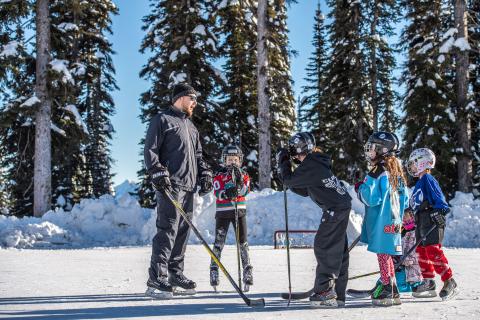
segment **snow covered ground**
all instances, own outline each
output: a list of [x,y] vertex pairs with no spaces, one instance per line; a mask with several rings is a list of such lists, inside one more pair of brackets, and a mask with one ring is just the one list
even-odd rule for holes
[[[268,246],[253,246],[251,250],[255,281],[250,297],[265,297],[267,306],[262,309],[253,309],[246,307],[225,278],[221,278],[220,294],[213,293],[208,281],[209,257],[201,245],[191,245],[187,248],[185,273],[198,282],[198,295],[189,298],[177,297],[169,301],[156,301],[143,296],[150,253],[150,247],[96,248],[73,250],[30,250],[0,249],[0,319],[151,319],[155,318],[182,319],[296,319],[392,319],[480,319],[480,249],[447,249],[446,253],[462,292],[455,301],[441,302],[439,298],[420,300],[404,296],[402,305],[389,308],[373,308],[367,299],[347,300],[347,308],[330,310],[311,309],[307,301],[294,301],[288,309],[285,301],[278,296],[288,288],[285,250],[275,250]],[[315,262],[312,249],[292,249],[292,282],[295,291],[304,291],[312,286]],[[376,270],[376,258],[362,247],[353,248],[350,263],[350,274],[355,275]],[[232,273],[236,272],[235,247],[227,246],[222,259]],[[350,281],[349,288],[368,288],[376,281],[374,277]],[[441,285],[439,278],[436,285]]]

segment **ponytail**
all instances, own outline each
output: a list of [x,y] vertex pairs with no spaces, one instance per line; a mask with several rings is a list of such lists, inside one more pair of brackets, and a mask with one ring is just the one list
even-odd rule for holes
[[391,155],[384,157],[384,162],[385,168],[389,174],[389,182],[391,186],[394,191],[397,191],[400,185],[400,181],[401,179],[404,185],[406,185],[407,184],[405,174],[404,175],[403,169],[400,163],[399,159],[392,155]]

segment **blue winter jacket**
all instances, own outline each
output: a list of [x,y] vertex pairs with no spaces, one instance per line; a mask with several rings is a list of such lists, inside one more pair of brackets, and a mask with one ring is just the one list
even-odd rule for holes
[[401,228],[404,209],[408,206],[408,190],[401,181],[397,192],[393,193],[388,178],[388,173],[381,165],[377,165],[367,176],[364,183],[360,185],[358,192],[358,197],[365,205],[365,215],[362,226],[361,238],[361,242],[368,244],[368,251],[385,254],[394,255],[402,255],[401,236]]

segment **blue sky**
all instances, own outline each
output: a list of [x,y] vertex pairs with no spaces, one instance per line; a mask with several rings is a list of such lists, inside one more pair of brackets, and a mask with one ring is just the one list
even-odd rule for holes
[[[116,175],[113,183],[117,185],[126,179],[137,180],[136,172],[140,167],[141,158],[139,154],[140,150],[139,142],[145,132],[145,127],[138,118],[140,111],[139,96],[147,88],[149,83],[139,78],[138,73],[148,58],[138,52],[144,33],[141,29],[141,18],[149,12],[149,0],[114,0],[120,11],[118,16],[113,17],[113,36],[109,37],[117,54],[113,57],[116,68],[116,77],[120,90],[112,94],[116,105],[116,115],[111,119],[116,130],[112,144],[112,156],[115,161],[113,170]],[[289,8],[288,26],[290,30],[291,47],[298,51],[298,55],[291,60],[292,77],[295,82],[295,96],[298,96],[299,90],[303,83],[304,71],[309,56],[313,49],[311,42],[314,14],[317,4],[317,0],[301,0]],[[327,8],[322,0],[322,11]]]

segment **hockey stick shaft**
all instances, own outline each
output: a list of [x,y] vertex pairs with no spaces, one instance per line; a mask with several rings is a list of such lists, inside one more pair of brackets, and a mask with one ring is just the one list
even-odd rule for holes
[[257,299],[250,299],[244,294],[215,254],[200,233],[191,220],[185,212],[182,207],[173,197],[170,191],[164,189],[164,192],[167,197],[176,208],[180,214],[195,234],[209,254],[213,260],[222,271],[237,292],[247,305],[253,307],[265,307],[265,301],[263,298]]
[[289,234],[288,217],[288,213],[287,192],[286,187],[287,186],[283,185],[284,198],[285,224],[286,241],[287,259],[288,280],[289,292],[289,297],[287,306],[289,306],[291,299],[292,290],[291,279],[291,274],[290,253],[290,243]]

